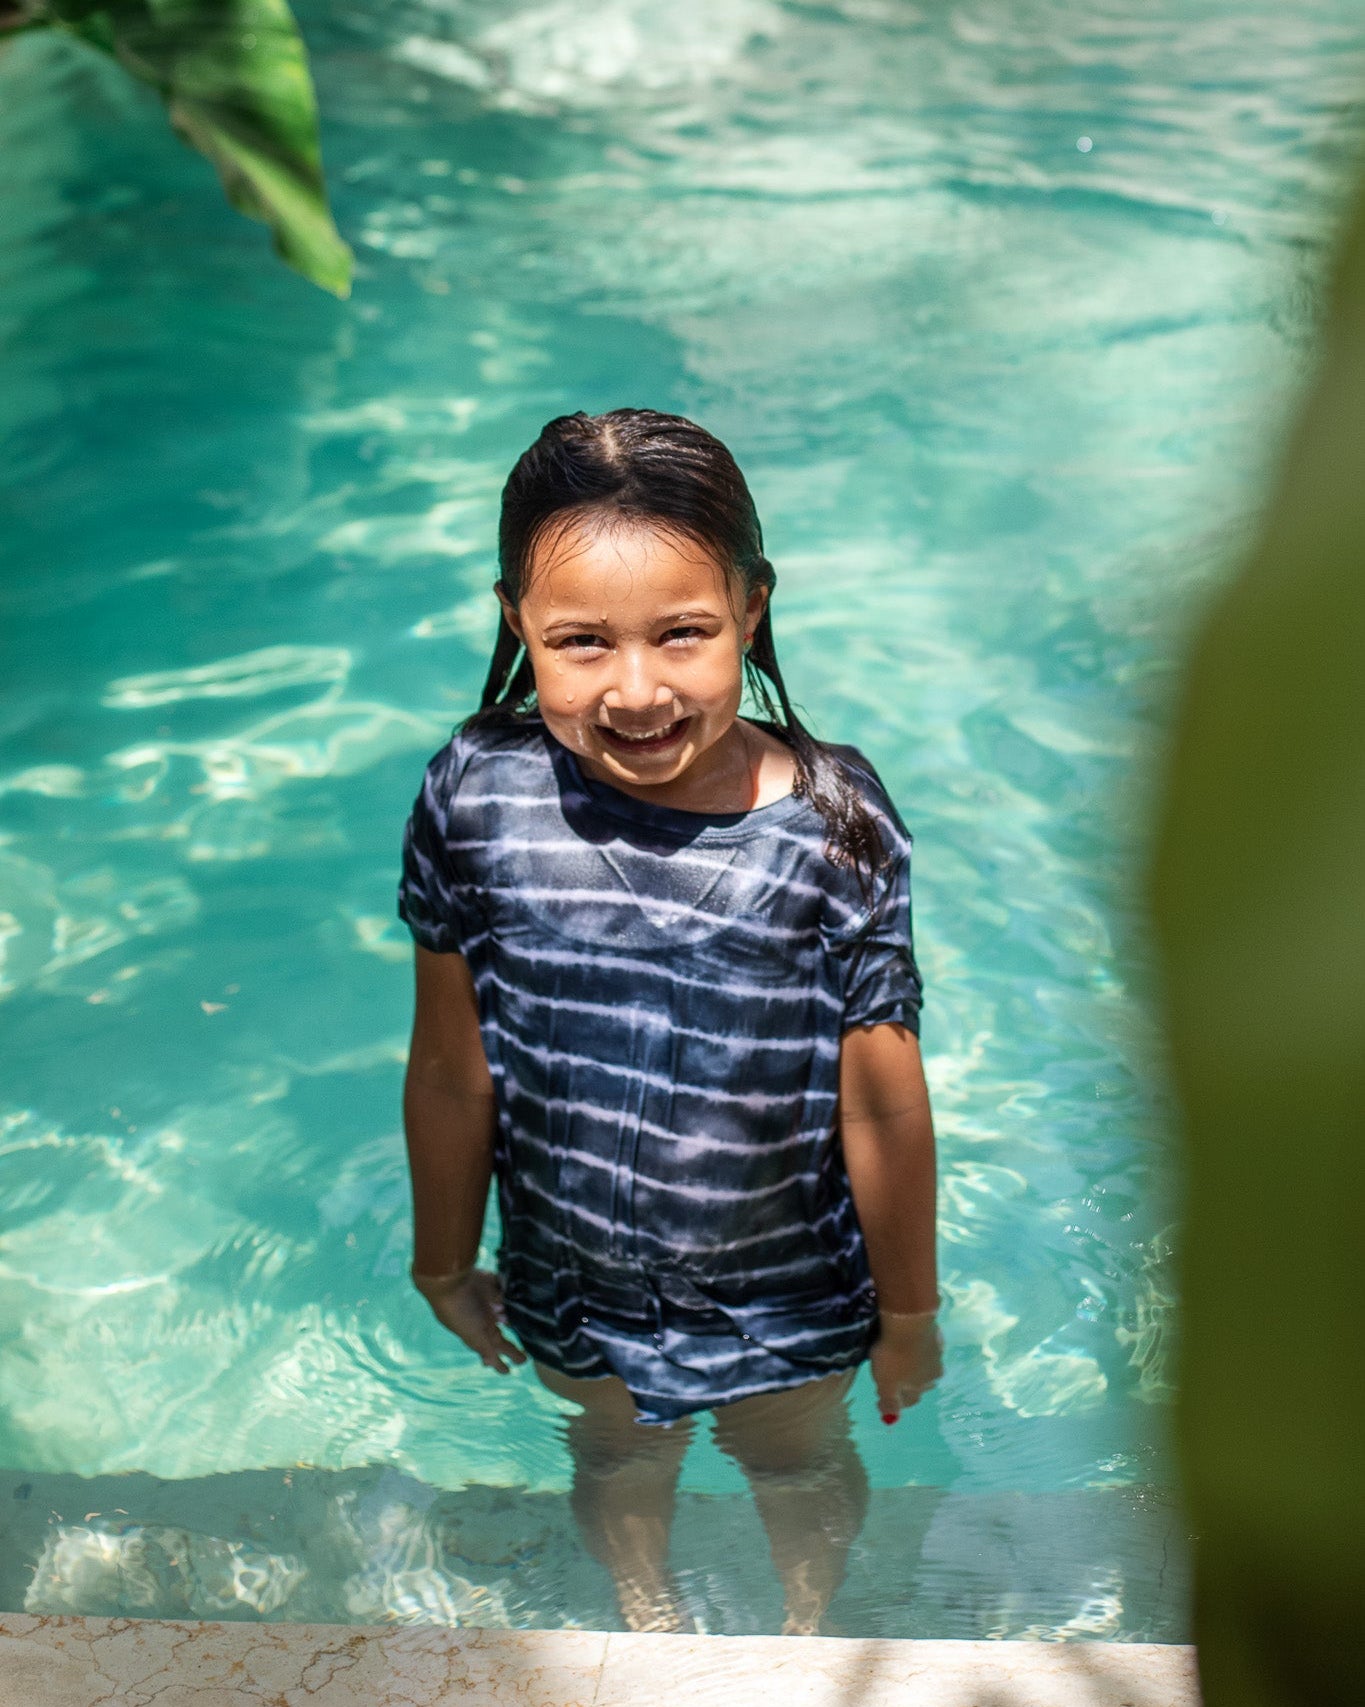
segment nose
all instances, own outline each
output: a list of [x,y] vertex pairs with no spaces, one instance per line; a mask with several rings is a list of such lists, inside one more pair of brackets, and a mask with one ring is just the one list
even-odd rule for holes
[[603,695],[603,704],[608,710],[637,715],[672,706],[675,699],[674,691],[660,678],[655,664],[643,648],[622,648],[613,681]]

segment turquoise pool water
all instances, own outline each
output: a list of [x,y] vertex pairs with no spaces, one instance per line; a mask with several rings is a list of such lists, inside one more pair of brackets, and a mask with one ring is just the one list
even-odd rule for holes
[[[180,1488],[233,1485],[258,1520],[293,1465],[343,1491],[370,1465],[412,1490],[526,1490],[519,1510],[549,1510],[568,1482],[555,1400],[475,1367],[406,1286],[410,1220],[397,1104],[409,1011],[410,947],[392,912],[399,834],[424,761],[472,701],[491,639],[495,498],[510,461],[552,413],[644,402],[694,415],[729,441],[752,480],[779,575],[775,623],[789,683],[822,733],[864,746],[917,834],[916,918],[928,994],[924,1039],[942,1144],[947,1376],[914,1415],[886,1431],[865,1382],[856,1393],[860,1441],[877,1489],[1054,1515],[1026,1582],[982,1540],[966,1590],[963,1542],[918,1565],[932,1633],[1179,1634],[1180,1610],[1135,1612],[1154,1554],[1048,1573],[1080,1511],[1137,1510],[1167,1487],[1172,1205],[1131,880],[1145,831],[1145,783],[1182,622],[1237,543],[1311,347],[1321,253],[1359,146],[1365,24],[1348,0],[1282,5],[727,0],[329,5],[299,7],[314,52],[336,210],[359,260],[353,299],[339,305],[279,268],[143,96],[76,49],[33,40],[1,60],[0,433],[8,491],[0,554],[0,1461],[54,1511],[12,1604],[106,1611],[90,1571],[127,1551],[116,1515],[83,1512],[80,1491],[128,1470]],[[550,1589],[463,1600],[406,1553],[404,1570],[374,1566],[339,1615],[557,1621]],[[298,1549],[241,1567],[227,1518],[220,1616],[307,1616]],[[890,1521],[853,1625],[911,1629]],[[695,1448],[683,1486],[723,1502],[742,1484],[710,1445]],[[761,1627],[770,1613],[727,1602],[711,1628]]]

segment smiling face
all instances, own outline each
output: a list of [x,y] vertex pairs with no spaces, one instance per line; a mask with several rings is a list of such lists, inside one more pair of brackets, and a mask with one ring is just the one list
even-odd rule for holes
[[549,530],[533,551],[520,604],[503,608],[514,631],[525,643],[534,673],[539,712],[551,734],[578,757],[587,773],[635,795],[683,806],[724,788],[727,773],[749,763],[736,721],[743,690],[743,645],[758,623],[767,595],[761,588],[744,600],[732,575],[696,542],[647,523],[603,522],[586,517]]

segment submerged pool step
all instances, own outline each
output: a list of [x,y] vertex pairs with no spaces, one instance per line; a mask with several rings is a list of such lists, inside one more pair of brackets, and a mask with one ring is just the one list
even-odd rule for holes
[[214,1623],[0,1615],[0,1707],[88,1707],[93,1700],[117,1701],[121,1707],[209,1707],[386,1707],[401,1700],[405,1707],[507,1707],[660,1707],[667,1703],[760,1707],[1063,1707],[1198,1707],[1193,1655],[1187,1647],[1151,1645],[691,1637],[608,1634],[582,1631],[530,1632]]
[[[136,1472],[93,1477],[0,1470],[0,1612],[283,1623],[609,1630],[618,1623],[607,1574],[582,1551],[564,1493],[503,1487],[435,1488],[386,1465],[336,1471],[298,1467],[171,1481]],[[1178,1642],[1186,1637],[1187,1580],[1181,1517],[1168,1496],[1142,1487],[1111,1487],[1046,1494],[966,1494],[930,1488],[876,1489],[826,1633],[851,1637]],[[684,1493],[679,1500],[672,1555],[683,1601],[701,1633],[731,1637],[771,1634],[782,1628],[781,1599],[753,1502],[747,1495]]]

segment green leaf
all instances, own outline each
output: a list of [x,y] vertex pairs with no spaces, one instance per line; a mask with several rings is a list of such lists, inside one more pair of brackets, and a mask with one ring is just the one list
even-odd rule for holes
[[1188,665],[1166,776],[1151,881],[1171,1058],[1184,1118],[1186,1167],[1179,1427],[1183,1476],[1196,1536],[1196,1623],[1205,1707],[1274,1707],[1352,1699],[1359,1686],[1359,1611],[1365,1603],[1365,1349],[1365,1242],[1361,1229],[1365,1203],[1365,200],[1352,220],[1336,277],[1321,366],[1291,441],[1252,556],[1210,609]]
[[271,227],[277,252],[304,276],[340,297],[349,294],[352,254],[338,234],[328,209],[320,156],[316,101],[303,42],[287,0],[43,0],[30,8],[33,22],[57,24],[118,58],[128,70],[160,91],[177,133],[214,163],[232,206]]

